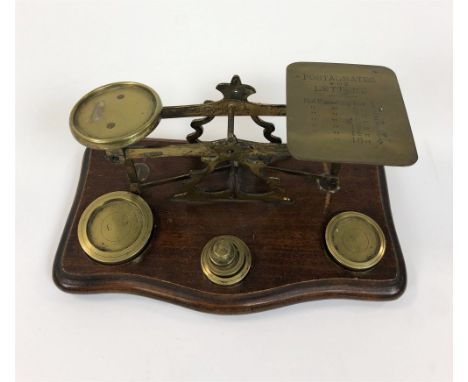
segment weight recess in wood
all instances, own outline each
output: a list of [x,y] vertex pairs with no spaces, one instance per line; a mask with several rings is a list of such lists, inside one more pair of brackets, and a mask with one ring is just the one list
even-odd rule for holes
[[[170,200],[171,195],[181,192],[182,184],[174,183],[143,191],[142,196],[152,210],[156,228],[142,253],[133,261],[112,265],[101,264],[91,259],[81,247],[78,237],[78,226],[81,215],[88,205],[101,195],[128,187],[128,180],[124,171],[109,161],[104,152],[86,149],[80,181],[75,199],[54,262],[54,279],[58,286],[67,292],[121,292],[138,294],[163,300],[199,310],[216,313],[248,313],[320,298],[351,298],[377,300],[397,298],[404,290],[407,282],[404,263],[394,228],[389,204],[383,167],[364,165],[343,165],[340,174],[341,191],[332,194],[318,190],[316,182],[310,179],[287,174],[281,175],[281,181],[295,202],[288,204],[245,202],[189,203]],[[325,240],[326,227],[332,218],[343,211],[357,211],[372,217],[382,230],[386,239],[385,253],[376,266],[364,271],[354,271],[339,264],[328,252]],[[209,240],[218,235],[234,235],[245,242],[252,254],[252,265],[248,274],[240,283],[228,286],[216,285],[205,276],[200,265],[201,250]],[[197,158],[149,159],[138,160],[149,167],[148,179],[164,177],[186,172],[202,165]],[[290,157],[277,163],[283,167],[314,172],[324,172],[322,164],[298,161]],[[253,191],[263,186],[249,172],[240,172],[244,183]],[[182,142],[154,140],[144,140],[141,144],[159,147]],[[223,175],[216,173],[209,181],[206,187],[216,187],[225,182]]]

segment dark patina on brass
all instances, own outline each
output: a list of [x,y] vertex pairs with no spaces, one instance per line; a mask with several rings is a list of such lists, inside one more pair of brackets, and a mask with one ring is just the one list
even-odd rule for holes
[[[96,199],[83,214],[79,232],[81,246],[90,257],[99,262],[110,264],[128,261],[139,254],[148,240],[151,231],[152,217],[149,207],[138,194],[150,188],[173,182],[183,182],[180,191],[172,195],[172,199],[188,202],[213,201],[257,201],[287,204],[293,202],[276,174],[285,174],[310,178],[311,192],[325,192],[327,198],[340,190],[340,169],[342,163],[382,165],[409,165],[417,161],[417,154],[404,104],[395,74],[387,68],[375,66],[300,62],[292,64],[287,68],[287,105],[254,103],[247,100],[256,90],[251,86],[243,83],[236,74],[230,82],[219,84],[216,88],[224,97],[217,101],[208,100],[201,104],[163,107],[157,93],[146,85],[130,82],[122,82],[105,85],[85,95],[74,107],[70,116],[70,127],[75,138],[87,147],[103,150],[111,163],[124,166],[128,179],[130,192],[119,192],[119,202]],[[385,238],[380,228],[372,219],[356,212],[348,212],[332,219],[327,227],[326,244],[333,257],[345,267],[356,270],[371,268],[379,262],[385,250]],[[228,285],[240,282],[250,269],[251,255],[244,241],[228,235],[213,238],[202,251],[201,265],[204,274],[215,284]],[[189,125],[195,130],[186,137],[187,143],[153,147],[142,144],[134,145],[150,134],[163,118],[196,117]],[[148,166],[138,160],[176,157],[198,157],[203,167],[169,177],[154,179]],[[235,116],[248,116],[261,127],[268,144],[239,139],[235,133]],[[207,124],[218,116],[227,116],[227,138],[208,142],[200,140]],[[324,172],[316,173],[283,167],[276,163],[292,156],[298,160],[323,162]],[[287,116],[288,144],[272,134],[276,129],[272,123],[264,120],[262,116]],[[213,173],[225,173],[225,188],[212,190],[202,184]],[[264,186],[261,191],[246,191],[240,173],[245,170]],[[125,238],[105,244],[102,239],[119,231]],[[138,238],[136,245],[130,238]]]
[[[202,104],[194,105],[162,107],[158,94],[148,86],[132,82],[115,83],[103,86],[92,91],[85,96],[76,104],[71,113],[70,124],[74,136],[83,144],[91,148],[104,150],[111,162],[124,165],[130,182],[130,191],[139,194],[143,189],[172,182],[185,181],[184,190],[172,197],[178,200],[192,201],[225,200],[236,201],[255,200],[268,202],[291,203],[286,191],[281,187],[279,177],[270,175],[270,171],[308,177],[317,180],[319,190],[334,192],[339,188],[338,175],[339,166],[330,166],[335,170],[321,175],[274,166],[274,162],[290,157],[288,146],[281,143],[281,139],[273,135],[275,128],[273,124],[264,120],[259,116],[286,116],[286,106],[254,103],[246,99],[256,91],[251,85],[243,84],[236,74],[229,83],[221,83],[216,88],[224,95],[220,101],[206,101]],[[188,117],[189,116],[203,116],[192,121],[191,126],[196,131],[187,136],[187,144],[172,145],[156,148],[130,146],[150,133],[159,123],[160,118]],[[206,167],[200,170],[193,170],[186,174],[178,174],[171,178],[143,181],[139,176],[134,160],[146,158],[163,158],[166,157],[198,157]],[[252,142],[240,139],[236,136],[234,126],[235,116],[250,116],[254,122],[263,128],[264,137],[271,143]],[[227,138],[211,142],[201,142],[199,139],[203,133],[203,127],[217,116],[228,116]],[[241,178],[238,174],[240,168],[246,169],[266,185],[268,191],[255,193],[243,191]],[[227,173],[226,188],[222,190],[210,191],[199,187],[200,183],[211,174],[219,171]],[[97,109],[100,118],[94,118]],[[132,107],[137,99],[138,107]]]

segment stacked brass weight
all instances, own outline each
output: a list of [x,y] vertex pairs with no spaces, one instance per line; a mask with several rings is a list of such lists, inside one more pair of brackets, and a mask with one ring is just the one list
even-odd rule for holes
[[201,266],[204,273],[209,280],[218,285],[232,285],[237,283],[244,279],[251,267],[252,259],[250,251],[247,245],[242,240],[235,236],[227,235],[223,235],[212,238],[205,246],[202,251],[201,260]]
[[[273,170],[316,179],[320,191],[330,193],[339,191],[338,173],[341,163],[403,166],[413,164],[418,158],[404,104],[395,74],[387,68],[375,66],[300,62],[289,65],[287,71],[287,114],[285,105],[266,105],[249,102],[246,97],[256,92],[251,86],[242,84],[237,75],[229,82],[217,86],[224,96],[223,100],[197,105],[167,107],[163,110],[159,96],[149,86],[133,82],[122,82],[105,85],[85,95],[73,108],[70,118],[71,130],[76,139],[89,148],[103,150],[112,162],[124,164],[128,175],[130,192],[122,191],[103,195],[90,204],[81,217],[78,232],[81,246],[88,256],[97,261],[108,264],[126,262],[140,254],[149,239],[153,222],[151,210],[144,200],[137,195],[143,187],[187,179],[185,192],[175,195],[186,201],[219,199],[233,201],[242,199],[275,202],[291,202],[279,185],[279,178],[265,175],[264,169]],[[378,264],[384,255],[386,246],[384,233],[374,220],[359,212],[347,211],[332,218],[326,228],[325,241],[329,252],[340,265],[352,270],[366,270]],[[233,236],[221,236],[211,239],[202,251],[201,264],[203,273],[211,281],[220,285],[230,285],[240,282],[248,273],[252,262],[250,251],[243,241]],[[140,183],[133,159],[165,157],[199,156],[206,165],[205,169],[162,180]],[[189,145],[171,145],[161,148],[128,148],[153,131],[161,118],[188,117],[204,117],[194,120],[191,126],[197,131],[187,137]],[[230,168],[230,177],[238,182],[239,177],[231,176],[239,165],[249,168],[252,173],[268,183],[269,192],[261,194],[243,193],[238,184],[231,181],[229,189],[222,192],[201,192],[196,187],[208,174]],[[238,115],[248,115],[263,128],[269,144],[239,140],[234,133],[234,118]],[[219,115],[228,115],[228,139],[211,142],[199,142],[198,138],[203,132],[201,126]],[[299,160],[328,163],[329,172],[316,174],[273,166],[274,161],[290,156]],[[287,116],[288,145],[282,144],[280,139],[272,135],[273,125],[259,118],[260,115]]]

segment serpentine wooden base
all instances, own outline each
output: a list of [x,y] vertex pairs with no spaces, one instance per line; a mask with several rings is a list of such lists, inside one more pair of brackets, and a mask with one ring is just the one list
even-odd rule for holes
[[[53,276],[56,284],[67,292],[128,292],[165,300],[199,310],[217,313],[247,313],[318,298],[353,298],[371,300],[393,299],[402,294],[406,284],[405,266],[391,216],[383,167],[359,165],[343,165],[340,175],[342,189],[333,195],[319,190],[315,182],[308,178],[286,174],[279,175],[283,186],[294,202],[290,204],[276,204],[261,202],[227,202],[193,203],[171,200],[171,195],[182,190],[181,182],[168,184],[145,190],[142,195],[151,207],[154,217],[155,228],[149,243],[141,256],[129,263],[118,265],[102,265],[90,259],[81,248],[78,241],[77,228],[81,212],[97,197],[108,192],[129,189],[124,167],[109,162],[103,152],[86,149],[77,193],[55,257]],[[370,270],[357,272],[345,269],[327,253],[324,236],[327,223],[335,214],[348,210],[358,211],[370,216],[381,226],[387,241],[386,253],[380,263]],[[253,260],[252,268],[246,278],[239,284],[227,287],[215,285],[204,276],[200,264],[201,251],[207,241],[218,235],[236,235],[250,247]],[[197,158],[142,159],[150,168],[149,179],[179,175],[202,165]],[[323,172],[322,164],[301,162],[290,159],[277,162],[278,166],[319,173]],[[250,190],[262,187],[248,174],[243,174]],[[156,146],[175,142],[148,139],[142,142]],[[212,183],[221,184],[226,173],[213,174]]]

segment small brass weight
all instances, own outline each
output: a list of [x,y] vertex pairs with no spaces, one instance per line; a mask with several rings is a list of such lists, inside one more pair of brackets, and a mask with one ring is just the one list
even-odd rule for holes
[[212,238],[202,249],[201,264],[204,274],[213,282],[220,285],[231,285],[240,282],[247,274],[250,269],[252,260],[250,251],[247,245],[240,239],[234,236],[226,235]]
[[[296,202],[281,184],[278,174],[303,177],[313,182],[307,192],[328,195],[340,193],[343,189],[340,179],[341,164],[403,166],[413,164],[418,158],[404,104],[395,74],[387,68],[376,66],[299,62],[287,66],[287,104],[260,104],[247,100],[256,91],[252,86],[243,84],[237,75],[228,83],[221,83],[217,87],[224,97],[220,100],[182,106],[163,106],[159,95],[148,86],[133,82],[118,82],[99,87],[84,96],[74,107],[70,116],[70,127],[75,138],[89,148],[104,151],[108,160],[125,171],[128,179],[128,188],[99,196],[82,212],[78,229],[79,242],[85,254],[91,259],[105,266],[129,263],[143,254],[148,243],[158,230],[153,214],[159,214],[158,205],[149,206],[145,198],[150,188],[183,181],[183,188],[172,196],[172,200],[184,203],[240,202],[269,203],[284,207]],[[324,256],[346,271],[359,272],[376,267],[385,256],[387,245],[385,233],[373,217],[361,211],[341,211],[330,218],[323,232]],[[231,235],[227,226],[225,234],[212,237],[200,251],[200,274],[205,280],[224,287],[242,284],[255,265],[255,254],[246,243],[250,238]],[[142,139],[148,136],[164,118],[197,117],[189,125],[195,130],[186,137],[186,143],[153,147],[144,144]],[[199,158],[203,166],[172,177],[147,180],[148,172],[144,176],[135,160],[192,157]],[[248,116],[262,128],[267,144],[239,139],[235,133],[235,116]],[[200,141],[204,126],[218,116],[227,116],[227,138],[209,142]],[[324,163],[324,171],[316,173],[281,166],[276,163],[291,157],[299,161]],[[287,116],[287,145],[272,133],[275,129],[273,123],[263,120],[262,116]],[[266,186],[260,191],[246,190],[239,172],[246,171]],[[213,190],[202,186],[203,182],[214,173],[225,174],[225,188]]]

